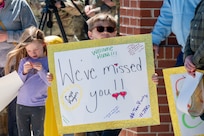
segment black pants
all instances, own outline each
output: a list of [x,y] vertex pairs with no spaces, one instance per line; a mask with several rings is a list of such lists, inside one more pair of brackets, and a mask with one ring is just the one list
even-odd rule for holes
[[17,97],[12,101],[11,102],[8,106],[8,130],[9,136],[18,136],[18,132],[16,120],[16,103]]
[[42,106],[30,107],[17,104],[16,108],[17,122],[18,126],[18,130],[19,136],[31,136],[31,129],[33,132],[33,136],[44,136],[44,129],[45,111],[45,106]]
[[87,136],[118,136],[120,133],[121,129],[115,129],[113,130],[107,130],[101,131],[91,132],[87,132]]

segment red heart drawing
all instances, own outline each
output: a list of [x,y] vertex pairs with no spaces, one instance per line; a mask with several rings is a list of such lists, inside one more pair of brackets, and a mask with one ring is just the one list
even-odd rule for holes
[[124,99],[127,93],[126,91],[122,91],[121,93],[120,91],[120,94]]
[[114,93],[113,95],[112,93],[112,97],[116,98],[116,101],[119,95],[119,93]]

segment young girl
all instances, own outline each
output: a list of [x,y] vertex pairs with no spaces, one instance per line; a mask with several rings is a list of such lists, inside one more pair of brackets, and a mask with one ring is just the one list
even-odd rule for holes
[[16,109],[17,123],[19,136],[31,136],[31,127],[34,136],[44,136],[44,129],[45,107],[45,103],[47,96],[47,90],[50,83],[48,82],[52,80],[52,76],[48,72],[48,60],[46,55],[47,51],[46,49],[46,45],[44,41],[44,35],[42,31],[35,27],[31,26],[25,30],[20,39],[18,44],[13,50],[9,52],[6,67],[6,73],[10,72],[11,66],[14,62],[18,62],[20,59],[20,63],[18,67],[18,73],[24,84],[19,90],[17,97],[17,104]]
[[[25,29],[32,25],[37,26],[37,23],[34,15],[26,0],[0,0],[0,77],[1,77],[5,76],[4,69],[6,62],[6,57],[9,51],[11,51],[14,47],[18,41],[21,35]],[[3,120],[0,120],[0,128],[8,128],[8,135],[11,136],[18,136],[18,133],[16,121],[16,98],[11,101],[7,107],[8,123],[4,124]],[[0,113],[0,116],[4,116],[3,113]],[[3,135],[2,131],[0,131],[0,135]],[[6,109],[3,110],[6,111]]]

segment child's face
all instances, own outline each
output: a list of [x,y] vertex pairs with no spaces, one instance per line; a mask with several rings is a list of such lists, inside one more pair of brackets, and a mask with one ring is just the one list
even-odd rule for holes
[[115,37],[117,33],[116,28],[107,21],[99,21],[94,24],[94,28],[90,31],[88,31],[88,35],[90,39],[101,39],[106,38]]
[[46,56],[44,54],[44,49],[43,48],[44,44],[38,41],[34,41],[30,43],[25,47],[27,52],[27,53],[31,58],[36,59]]

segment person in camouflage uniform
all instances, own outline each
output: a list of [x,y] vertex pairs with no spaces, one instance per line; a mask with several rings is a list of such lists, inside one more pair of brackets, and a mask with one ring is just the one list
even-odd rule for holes
[[86,5],[84,9],[85,13],[88,17],[91,17],[98,13],[103,12],[107,12],[113,15],[113,16],[117,15],[116,5],[117,1],[118,0],[89,0],[89,5]]
[[[66,5],[65,6],[64,8],[58,7],[58,13],[60,17],[66,36],[68,40],[68,42],[79,41],[88,39],[84,28],[85,21],[83,17],[70,0],[67,0],[62,2]],[[48,8],[45,7],[50,5],[46,5],[46,2],[42,0],[27,0],[34,13],[39,24],[43,16],[42,17],[43,12],[44,14],[48,14],[47,11],[49,9],[51,11],[52,15],[51,19],[52,19],[53,26],[50,28],[46,25],[47,23],[46,21],[44,26],[43,30],[46,36],[49,35],[55,35],[63,37],[62,36],[61,31],[58,25],[57,19],[56,19],[55,15],[50,8],[46,9]],[[83,11],[84,5],[80,0],[74,0],[74,2],[81,11]],[[49,15],[48,15],[47,19],[49,19]],[[47,20],[42,20],[45,21]]]

